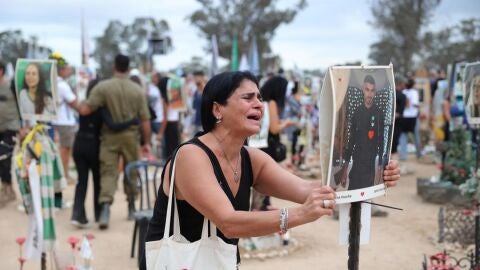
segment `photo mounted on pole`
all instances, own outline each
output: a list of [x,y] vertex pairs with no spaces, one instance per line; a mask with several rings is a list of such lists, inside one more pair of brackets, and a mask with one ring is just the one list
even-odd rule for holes
[[341,67],[331,67],[326,75],[319,106],[322,110],[320,122],[320,135],[322,179],[335,190],[337,195],[336,202],[338,204],[366,200],[386,194],[383,179],[383,170],[389,162],[394,120],[395,100],[395,91],[392,66],[343,66]]

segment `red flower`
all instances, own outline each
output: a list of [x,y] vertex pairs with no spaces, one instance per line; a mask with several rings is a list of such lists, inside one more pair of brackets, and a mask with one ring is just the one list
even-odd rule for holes
[[22,257],[19,257],[18,260],[21,264],[22,265],[26,262],[26,258]]
[[16,243],[21,246],[23,245],[26,239],[25,237],[17,237],[16,239]]
[[465,170],[464,169],[460,169],[459,172],[460,176],[465,176]]
[[65,269],[68,270],[77,270],[77,267],[75,266],[69,266]]
[[95,236],[91,233],[89,233],[84,236],[90,241],[96,238],[95,237]]
[[433,261],[446,261],[448,259],[447,255],[442,252],[435,254],[430,256],[430,260]]
[[439,164],[441,165],[438,165],[438,167],[441,171],[444,167],[443,164]]
[[67,242],[71,245],[72,249],[74,249],[76,245],[77,245],[80,240],[79,238],[74,236],[70,236],[67,241],[69,241]]

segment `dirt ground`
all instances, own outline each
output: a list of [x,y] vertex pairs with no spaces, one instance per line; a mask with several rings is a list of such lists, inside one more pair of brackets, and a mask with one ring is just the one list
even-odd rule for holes
[[[407,162],[408,167],[415,170],[414,174],[403,176],[397,187],[388,190],[387,196],[374,200],[376,202],[403,208],[404,211],[388,210],[389,216],[385,218],[373,218],[372,223],[370,244],[361,246],[360,257],[360,269],[420,269],[425,254],[429,255],[438,252],[439,248],[434,241],[438,232],[437,217],[439,205],[424,203],[416,193],[416,177],[428,177],[438,174],[437,166],[433,165],[418,164],[412,159]],[[130,258],[130,250],[134,223],[126,220],[127,204],[120,185],[113,203],[110,228],[101,232],[96,224],[85,230],[75,229],[69,222],[72,209],[65,209],[57,212],[56,219],[58,234],[57,248],[60,253],[68,254],[71,250],[67,240],[71,235],[79,237],[86,233],[92,233],[96,239],[92,241],[94,256],[93,269],[136,269],[136,259]],[[286,256],[261,260],[254,259],[242,261],[241,270],[262,269],[347,269],[348,247],[338,245],[338,221],[325,216],[316,222],[292,229],[291,236],[299,241],[301,247],[296,251]],[[0,210],[0,269],[20,269],[18,261],[19,250],[15,240],[17,236],[25,236],[27,232],[27,216],[18,210],[19,200]],[[23,270],[40,269],[40,263],[35,261],[27,261]],[[90,186],[86,206],[88,216],[92,220],[91,188]],[[67,200],[73,201],[74,185],[69,185],[64,195]],[[292,206],[289,202],[273,200],[274,206]],[[51,264],[52,260],[49,256],[47,264]]]

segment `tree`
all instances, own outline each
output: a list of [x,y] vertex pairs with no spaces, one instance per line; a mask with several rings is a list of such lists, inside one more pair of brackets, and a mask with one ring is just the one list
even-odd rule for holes
[[428,25],[431,16],[434,10],[439,4],[441,0],[399,0],[395,1],[383,0],[377,0],[372,3],[371,9],[374,19],[371,24],[380,30],[380,40],[370,46],[369,58],[376,64],[386,65],[392,62],[396,70],[404,74],[413,69],[413,57],[422,49],[422,42],[423,38],[421,34],[422,28]]
[[240,55],[247,52],[254,35],[256,37],[258,49],[260,57],[260,66],[264,68],[265,62],[261,56],[266,53],[270,53],[271,49],[269,43],[274,36],[276,29],[283,23],[288,24],[294,19],[298,12],[306,6],[306,0],[300,0],[292,7],[281,10],[276,7],[276,0],[246,0],[242,1],[228,0],[221,0],[217,1],[207,0],[197,0],[202,6],[200,9],[195,11],[188,17],[191,23],[199,29],[206,40],[210,40],[211,36],[215,34],[217,38],[220,56],[224,58],[230,59],[231,54],[232,40],[234,34],[238,34],[238,46]]
[[48,55],[52,53],[51,49],[44,46],[37,45],[38,42],[36,37],[33,36],[28,40],[24,38],[20,30],[15,30],[11,31],[6,31],[0,32],[0,60],[5,62],[9,62],[15,64],[18,58],[25,58],[29,57],[33,58],[40,57],[48,57]]
[[427,32],[424,37],[423,42],[424,46],[423,55],[424,61],[427,66],[446,70],[447,65],[456,61],[465,60],[469,62],[472,62],[479,59],[480,55],[480,19],[473,18],[460,21],[457,25],[445,28],[436,32]]
[[118,53],[123,53],[129,56],[132,62],[131,66],[135,66],[145,71],[149,70],[151,66],[148,42],[150,38],[164,38],[166,42],[167,48],[171,48],[172,44],[169,36],[167,36],[169,29],[168,23],[164,20],[155,21],[153,18],[136,18],[131,25],[123,25],[119,20],[110,21],[102,36],[95,38],[96,44],[93,56],[100,66],[100,73],[105,77],[112,75],[112,66],[114,62],[114,58]]
[[192,73],[196,71],[204,71],[206,75],[207,73],[208,75],[208,68],[201,57],[197,56],[192,56],[192,57],[189,62],[184,62],[180,64],[180,68],[182,69],[185,74]]

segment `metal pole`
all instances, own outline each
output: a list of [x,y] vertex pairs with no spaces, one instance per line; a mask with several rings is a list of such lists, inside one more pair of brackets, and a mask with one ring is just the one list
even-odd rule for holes
[[352,202],[350,210],[349,236],[348,261],[348,270],[359,270],[359,252],[361,221],[361,202]]

